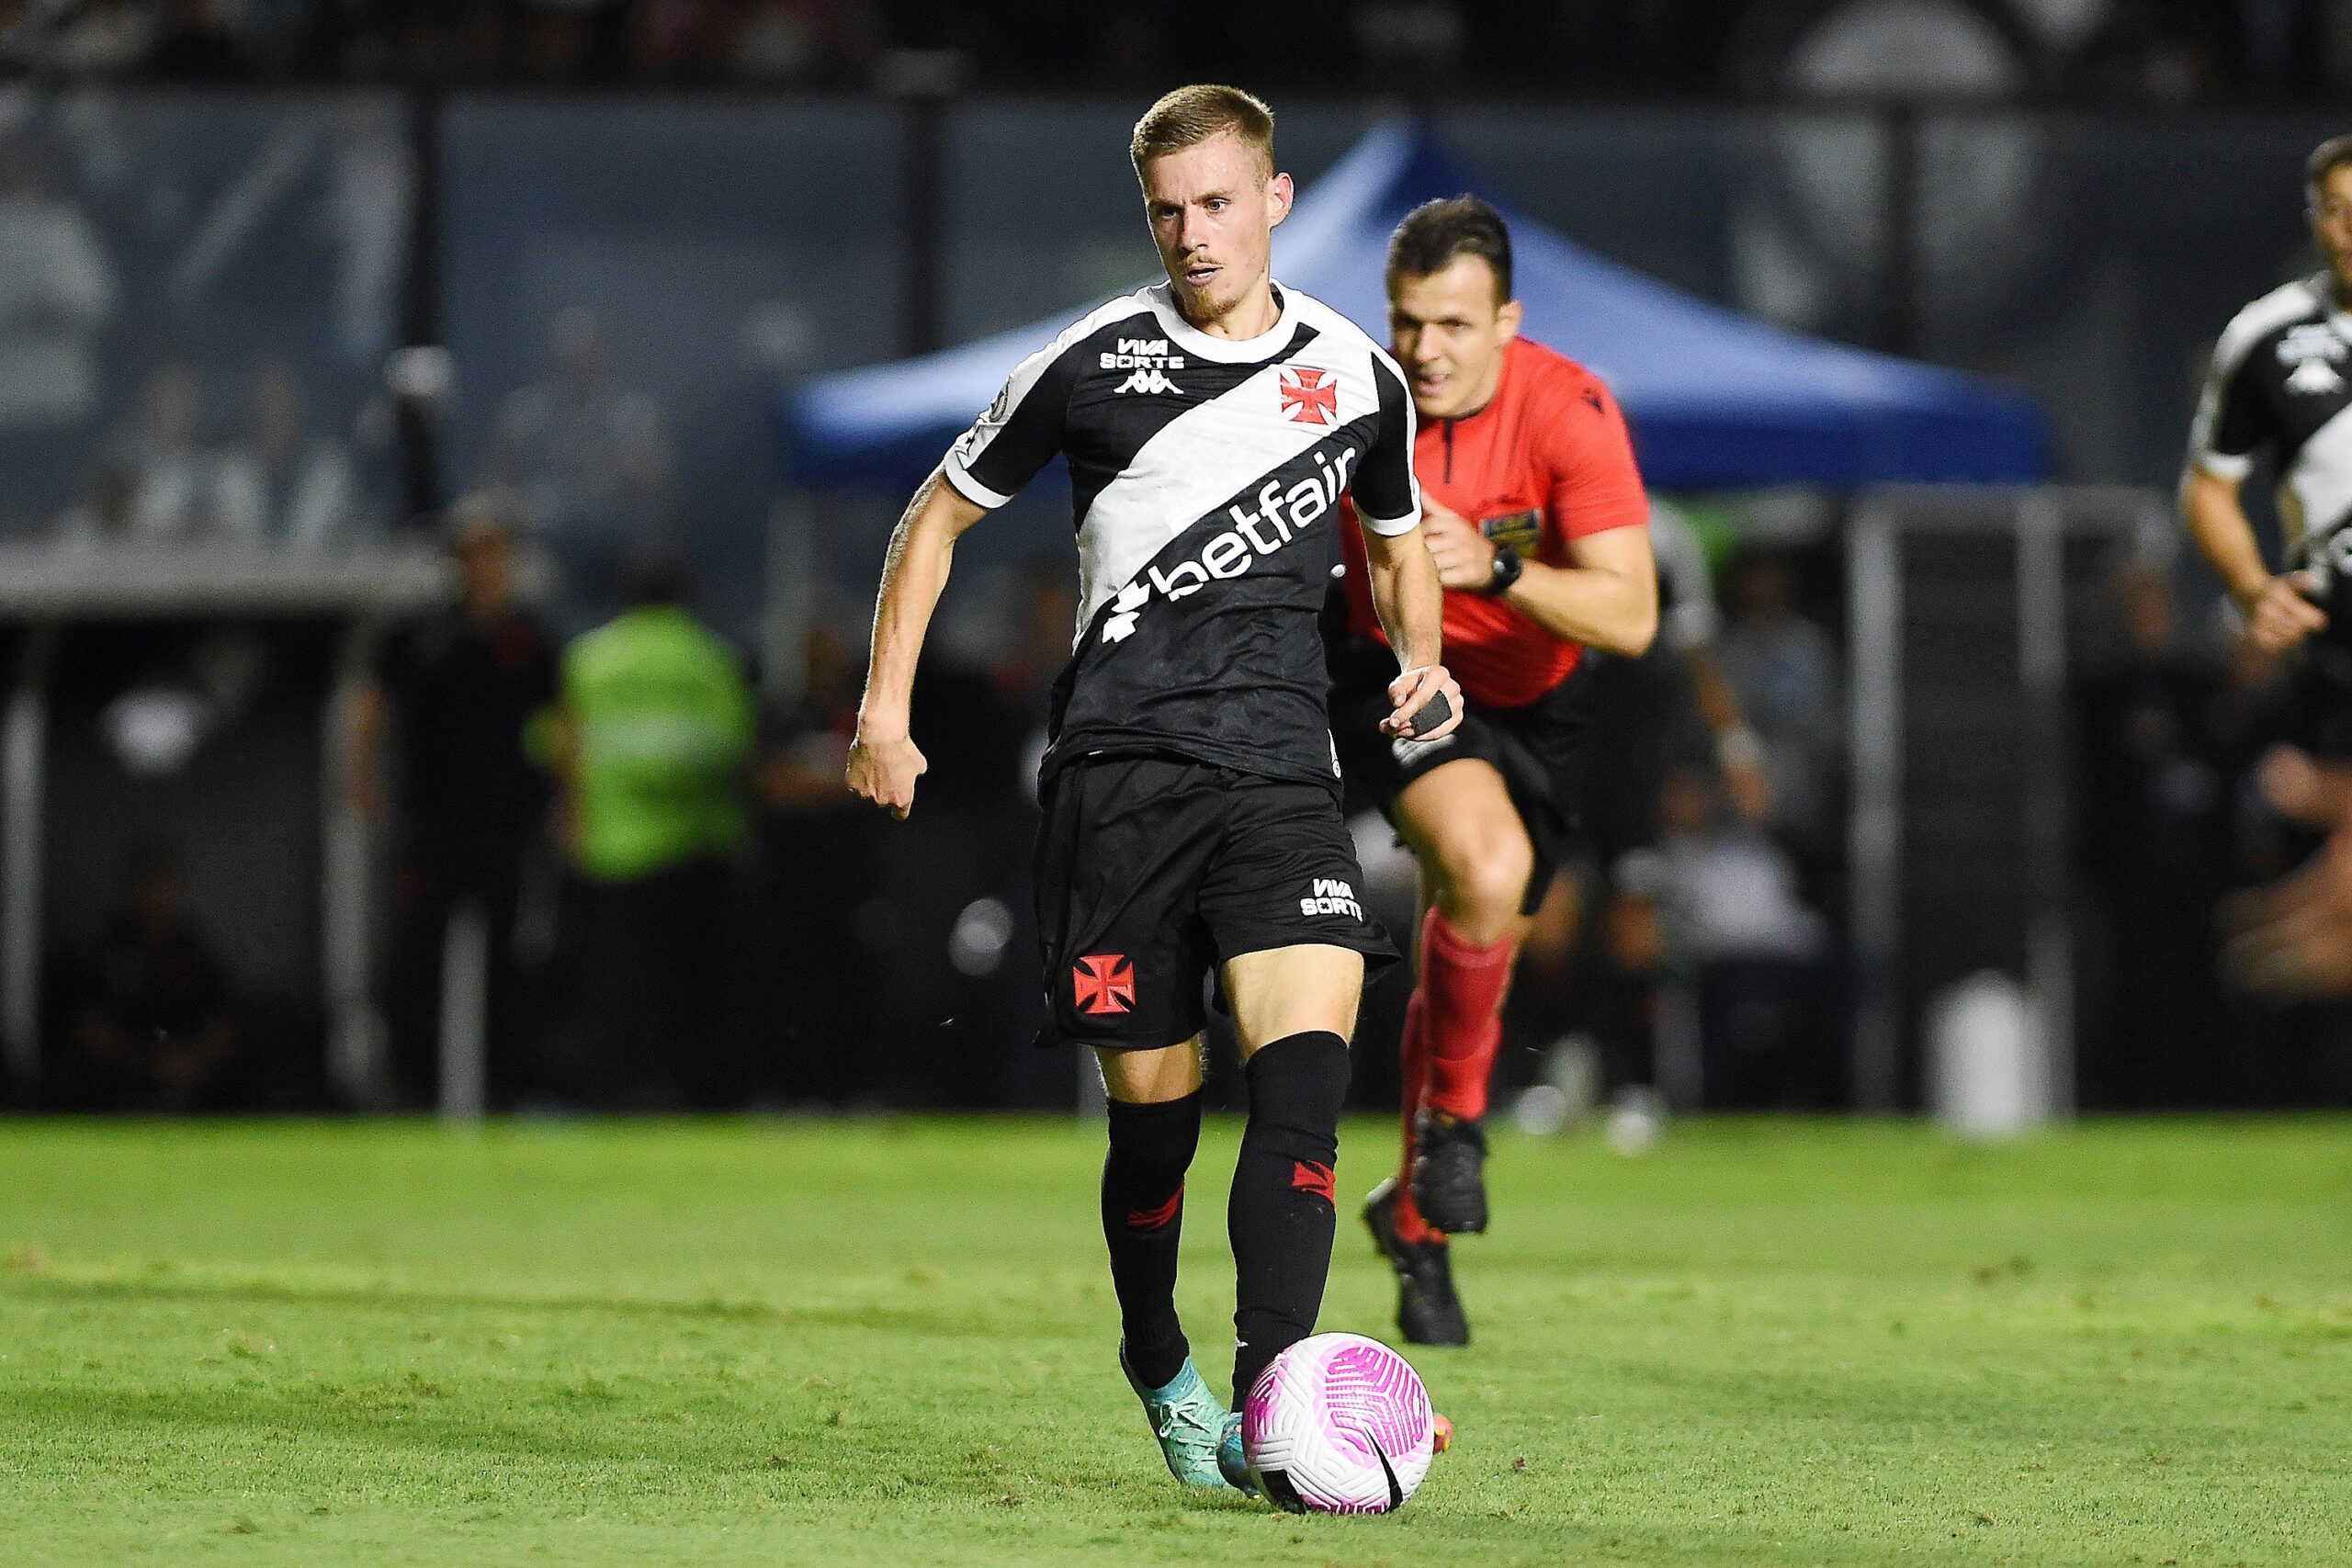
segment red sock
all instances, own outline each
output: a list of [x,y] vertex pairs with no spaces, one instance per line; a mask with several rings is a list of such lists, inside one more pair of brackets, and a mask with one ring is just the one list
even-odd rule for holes
[[1483,1118],[1487,1109],[1488,1085],[1501,1037],[1501,1009],[1510,976],[1516,943],[1509,938],[1482,947],[1466,942],[1433,907],[1424,920],[1421,971],[1414,1001],[1424,1005],[1430,1080],[1425,1102],[1430,1110],[1462,1120]]
[[1401,1158],[1396,1190],[1395,1221],[1399,1238],[1409,1245],[1418,1245],[1438,1235],[1423,1220],[1412,1197],[1411,1178],[1416,1151],[1416,1124],[1430,1089],[1430,1066],[1426,1004],[1418,987],[1408,1000],[1400,1041],[1401,1094]]

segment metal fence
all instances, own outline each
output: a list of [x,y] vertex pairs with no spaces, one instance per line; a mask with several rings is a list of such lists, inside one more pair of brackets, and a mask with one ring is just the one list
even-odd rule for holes
[[2076,979],[2072,690],[2104,627],[2120,550],[2173,530],[2170,500],[2161,492],[2126,488],[1998,490],[1921,487],[1874,491],[1858,501],[1847,536],[1852,807],[1849,824],[1850,935],[1858,981],[1852,1090],[1860,1107],[1888,1111],[1917,1102],[1922,1092],[1920,1021],[1930,1000],[1973,973],[1992,969],[2025,983],[2047,1058],[2041,1079],[2054,1114],[2074,1109]]

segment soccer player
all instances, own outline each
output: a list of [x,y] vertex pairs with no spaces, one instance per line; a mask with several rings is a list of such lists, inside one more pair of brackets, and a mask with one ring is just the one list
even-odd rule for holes
[[1081,598],[1073,656],[1057,683],[1045,756],[1035,881],[1048,1011],[1041,1041],[1093,1046],[1110,1102],[1101,1207],[1123,1330],[1120,1359],[1173,1472],[1189,1484],[1249,1486],[1238,1424],[1196,1371],[1173,1303],[1184,1180],[1200,1134],[1204,978],[1215,971],[1244,1054],[1250,1108],[1227,1213],[1237,1278],[1235,1405],[1279,1351],[1312,1332],[1329,1269],[1338,1122],[1351,1072],[1347,1048],[1367,966],[1396,956],[1359,900],[1360,871],[1340,810],[1318,613],[1334,559],[1342,491],[1353,491],[1372,602],[1396,649],[1383,732],[1444,734],[1459,717],[1460,690],[1438,661],[1441,589],[1419,528],[1411,401],[1396,364],[1335,310],[1270,279],[1271,231],[1290,211],[1293,182],[1274,169],[1270,111],[1233,87],[1193,85],[1162,97],[1135,126],[1130,152],[1168,280],[1101,307],[1023,363],[911,502],[889,547],[848,782],[857,793],[904,816],[925,762],[910,734],[910,694],[920,646],[959,536],[1062,453],[1073,490]]
[[[2302,651],[2294,679],[2296,739],[2322,761],[2352,760],[2352,342],[2343,314],[2352,304],[2352,135],[2326,141],[2310,155],[2305,171],[2308,220],[2328,270],[2277,288],[2242,310],[2222,334],[2196,417],[2180,495],[2188,530],[2244,616],[2245,636],[2265,652]],[[2267,456],[2278,472],[2278,501],[2291,569],[2274,575],[2265,561],[2239,495],[2258,457]]]
[[1407,370],[1420,422],[1414,464],[1424,493],[1423,527],[1444,589],[1442,633],[1469,706],[1450,734],[1399,738],[1380,703],[1389,654],[1363,558],[1351,550],[1345,577],[1346,634],[1334,654],[1334,736],[1351,779],[1372,789],[1419,864],[1424,886],[1417,981],[1402,1035],[1403,1147],[1398,1174],[1372,1191],[1363,1217],[1399,1277],[1399,1329],[1414,1344],[1463,1345],[1469,1328],[1452,1275],[1447,1236],[1487,1228],[1483,1119],[1515,950],[1572,840],[1591,647],[1630,656],[1645,650],[1657,627],[1657,577],[1646,525],[1648,507],[1618,405],[1598,377],[1519,333],[1508,227],[1488,204],[1465,197],[1428,203],[1409,213],[1393,236],[1386,265],[1393,352]]

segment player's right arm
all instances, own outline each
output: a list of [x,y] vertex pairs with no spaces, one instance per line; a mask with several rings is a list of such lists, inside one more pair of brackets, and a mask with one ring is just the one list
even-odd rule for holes
[[2301,573],[2273,574],[2265,561],[2240,498],[2244,476],[2224,477],[2193,462],[2183,476],[2180,502],[2188,532],[2244,615],[2247,638],[2257,648],[2271,653],[2284,650],[2326,627],[2327,616],[2307,597],[2306,580]]
[[2249,309],[2222,333],[2199,401],[2180,491],[2180,503],[2188,533],[2244,615],[2247,638],[2267,652],[2283,651],[2326,626],[2326,616],[2308,597],[2307,581],[2301,573],[2273,574],[2265,560],[2241,500],[2242,487],[2269,434],[2269,421],[2249,370],[2253,354],[2261,334]]
[[953,445],[941,464],[918,490],[892,535],[877,601],[866,685],[845,772],[849,788],[903,818],[910,811],[916,781],[928,765],[910,736],[911,691],[922,642],[950,570],[955,544],[963,533],[1027,483],[1061,447],[1076,357],[1067,352],[1088,323],[1082,322],[1019,365],[987,412]]
[[956,539],[987,513],[986,510],[948,486],[937,470],[919,488],[894,531],[888,549],[876,611],[868,675],[846,767],[847,784],[855,793],[905,818],[910,809],[916,781],[928,765],[910,736],[912,686],[922,642],[949,573]]

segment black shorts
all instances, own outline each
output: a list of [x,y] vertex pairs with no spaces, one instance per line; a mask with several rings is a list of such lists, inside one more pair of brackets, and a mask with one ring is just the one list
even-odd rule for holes
[[2290,680],[2287,719],[2290,740],[2320,761],[2336,762],[2352,761],[2352,650],[2324,636],[2305,644]]
[[1333,681],[1330,706],[1335,745],[1351,791],[1358,790],[1393,823],[1396,798],[1409,784],[1442,765],[1468,757],[1485,761],[1500,774],[1534,850],[1534,869],[1523,897],[1522,913],[1534,913],[1560,865],[1574,855],[1579,841],[1578,812],[1592,705],[1589,696],[1594,660],[1586,659],[1557,686],[1532,704],[1510,709],[1467,702],[1461,725],[1451,734],[1430,742],[1391,739],[1379,728],[1395,708],[1386,690],[1398,672],[1392,650],[1367,638],[1346,637],[1329,648]]
[[1075,761],[1057,772],[1046,786],[1035,861],[1035,895],[1047,1004],[1039,1044],[1073,1042],[1098,1047],[1151,1050],[1198,1035],[1207,1022],[1204,979],[1238,954],[1299,944],[1325,944],[1361,951],[1374,968],[1396,960],[1396,950],[1359,901],[1363,878],[1351,837],[1330,789],[1162,756],[1114,756]]

